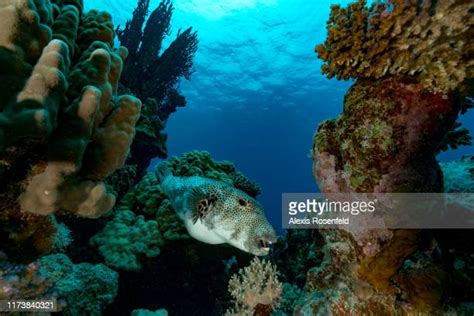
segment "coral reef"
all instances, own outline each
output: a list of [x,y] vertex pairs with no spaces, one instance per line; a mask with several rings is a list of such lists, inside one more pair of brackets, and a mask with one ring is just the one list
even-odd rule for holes
[[287,283],[282,284],[282,292],[279,306],[270,314],[273,316],[281,316],[292,315],[304,292],[298,286]]
[[0,253],[0,299],[29,299],[33,300],[46,297],[50,299],[57,299],[58,309],[65,315],[100,315],[104,307],[112,302],[117,293],[118,281],[118,274],[101,263],[96,265],[87,263],[75,264],[64,254],[56,254],[43,257],[36,261],[26,265],[9,262],[5,254]]
[[38,270],[38,265],[34,262],[26,265],[10,262],[4,252],[0,252],[0,300],[17,299],[34,299],[44,297],[49,292],[52,285],[49,281],[39,275]]
[[114,216],[113,220],[108,223],[102,232],[94,236],[91,241],[92,245],[99,245],[99,252],[104,256],[106,264],[117,269],[123,269],[129,271],[138,271],[142,268],[139,260],[139,256],[152,257],[158,255],[160,251],[159,247],[161,238],[156,221],[152,220],[146,221],[143,216],[137,216],[131,211],[126,208],[118,208]]
[[472,137],[468,129],[462,127],[462,123],[456,122],[452,129],[446,134],[438,149],[440,151],[446,151],[450,149],[454,150],[461,146],[467,146],[472,145]]
[[[328,194],[358,192],[443,192],[443,174],[435,157],[439,151],[469,143],[469,137],[456,122],[457,117],[467,109],[468,97],[472,92],[473,62],[472,46],[468,38],[472,37],[472,4],[464,1],[374,1],[370,7],[362,0],[345,7],[333,6],[327,26],[328,32],[326,42],[315,49],[323,62],[323,74],[340,79],[358,78],[345,96],[343,113],[336,119],[321,123],[314,138],[313,157],[313,171],[321,192]],[[325,239],[323,264],[308,271],[304,298],[295,310],[302,314],[364,314],[429,313],[442,310],[449,285],[445,266],[431,259],[436,251],[424,245],[434,237],[427,232],[414,230],[348,230],[326,230],[321,232]]]
[[360,0],[345,7],[333,4],[327,26],[328,33],[325,43],[316,47],[317,54],[324,62],[321,70],[330,78],[335,76],[339,79],[360,78],[381,78],[387,75],[413,75],[425,89],[435,92],[450,92],[474,77],[473,45],[470,40],[474,34],[472,16],[473,4],[468,1],[457,0],[441,1],[392,0],[386,1],[374,1],[368,8],[366,0]]
[[[474,264],[474,246],[471,241],[474,239],[474,231],[470,230],[444,230],[436,232],[439,248],[444,255],[443,257],[444,269],[448,272],[448,276],[451,281],[449,292],[456,293],[456,299],[450,304],[453,308],[455,312],[459,310],[459,314],[468,314],[473,312],[472,303],[469,310],[470,305],[465,303],[472,302],[472,297],[474,297]],[[474,193],[474,156],[464,156],[458,160],[440,163],[444,178],[444,184],[445,192],[454,193]],[[449,199],[451,203],[466,203],[465,205],[473,205],[474,201],[470,195],[463,195],[461,199],[456,195]]]
[[178,92],[177,85],[181,77],[189,79],[192,73],[193,59],[197,49],[198,42],[197,33],[190,28],[180,32],[167,48],[162,51],[163,41],[170,32],[173,4],[168,0],[162,0],[156,9],[152,11],[148,18],[150,0],[139,0],[132,19],[128,21],[123,29],[117,28],[117,35],[122,45],[128,48],[129,56],[124,64],[124,75],[121,80],[122,84],[145,102],[142,117],[138,124],[137,135],[132,147],[132,155],[129,163],[139,165],[138,173],[142,176],[145,170],[140,168],[143,164],[146,168],[154,157],[166,158],[167,154],[166,143],[166,136],[163,132],[165,124],[171,113],[175,112],[177,107],[182,107],[186,105],[185,98]]
[[[190,28],[178,34],[175,40],[162,52],[162,42],[169,33],[173,7],[172,3],[168,0],[161,1],[158,7],[146,18],[148,14],[149,0],[139,0],[131,20],[129,20],[123,30],[117,29],[117,34],[120,41],[130,52],[129,58],[124,67],[124,76],[121,82],[143,100],[150,98],[155,99],[160,107],[170,93],[177,93],[176,86],[180,77],[189,78],[192,73],[192,60],[197,49],[198,40],[197,33]],[[162,120],[166,120],[169,114],[158,110],[158,115]],[[172,94],[171,99],[177,99]]]
[[[17,240],[21,234],[39,240],[48,240],[47,235],[54,235],[53,226],[46,215],[65,212],[83,217],[96,218],[112,210],[116,197],[112,190],[102,180],[121,167],[127,158],[135,132],[135,125],[140,115],[141,102],[130,95],[118,95],[117,91],[124,60],[127,54],[124,48],[113,51],[114,30],[109,13],[94,11],[82,13],[82,1],[34,1],[20,0],[0,3],[0,12],[3,30],[0,41],[0,61],[4,66],[0,71],[0,87],[2,91],[0,107],[0,214],[2,225],[1,237],[5,242]],[[30,231],[26,235],[15,230]],[[43,237],[34,237],[36,231]],[[44,253],[48,249],[37,249]]]
[[137,165],[125,165],[121,168],[116,170],[115,172],[105,179],[106,184],[112,186],[118,197],[119,196],[123,196],[132,188],[135,183],[135,178],[137,175]]
[[160,309],[155,311],[151,311],[143,309],[133,310],[131,316],[166,316],[170,315],[168,313],[165,309]]
[[455,161],[445,162],[440,164],[444,177],[444,188],[445,192],[458,193],[462,193],[464,192],[469,193],[474,192],[474,156],[464,156],[460,159]]
[[281,281],[290,284],[303,288],[306,280],[308,270],[321,264],[323,257],[321,250],[324,245],[324,239],[318,230],[312,230],[303,229],[299,230],[288,230],[284,236],[280,237],[274,246],[270,255],[271,260],[276,264],[280,273],[280,277]]
[[[151,311],[165,306],[171,314],[183,315],[193,313],[201,315],[222,315],[231,303],[226,287],[230,274],[249,262],[251,258],[248,254],[227,245],[219,245],[211,246],[197,241],[188,235],[182,223],[177,217],[168,200],[162,191],[154,173],[149,173],[122,198],[110,219],[102,230],[91,239],[91,244],[98,249],[108,265],[121,271],[120,289],[117,301],[106,311],[111,314],[116,314],[126,309],[137,309],[145,307]],[[237,171],[231,163],[226,161],[217,162],[212,159],[209,153],[195,151],[170,159],[168,163],[173,173],[182,176],[200,175],[233,183]],[[254,183],[240,175],[241,180],[234,183]],[[132,293],[124,289],[141,289]],[[255,184],[248,187],[254,189],[259,186]]]
[[112,303],[117,293],[118,281],[118,274],[103,264],[99,264],[95,265],[87,263],[73,264],[67,256],[63,254],[55,254],[43,257],[38,262],[38,268],[39,276],[43,278],[52,284],[51,290],[52,296],[64,305],[62,312],[66,315],[100,315],[103,308],[108,304]]
[[351,87],[345,97],[343,114],[335,120],[326,121],[319,126],[314,143],[314,170],[321,192],[348,192],[353,189],[362,192],[442,192],[442,179],[440,170],[435,158],[440,143],[455,123],[459,109],[458,98],[454,95],[445,96],[438,94],[427,93],[420,84],[410,78],[386,78],[375,82],[361,79]]
[[144,104],[142,112],[141,118],[137,124],[136,131],[136,139],[132,145],[130,157],[128,163],[138,166],[137,171],[137,176],[142,176],[148,166],[153,158],[166,158],[168,154],[166,144],[167,136],[164,132],[166,122],[159,118],[156,113],[157,102],[153,99],[147,99]]
[[254,197],[255,197],[261,193],[261,189],[259,185],[244,176],[241,172],[237,171],[234,165],[228,161],[222,161],[218,162],[214,161],[209,153],[205,151],[193,151],[183,155],[182,157],[173,157],[168,162],[175,176],[201,176],[225,182],[230,184]]
[[98,247],[99,251],[105,259],[105,263],[114,268],[129,271],[139,271],[142,267],[140,260],[141,256],[152,257],[157,256],[160,252],[160,246],[164,246],[165,240],[177,240],[188,237],[185,229],[166,199],[154,174],[149,173],[134,188],[125,195],[114,212],[112,220],[107,223],[103,230],[91,239],[91,244]]
[[259,316],[270,315],[271,311],[280,305],[280,299],[282,292],[282,285],[278,279],[278,273],[275,266],[269,262],[259,259],[257,256],[248,266],[242,269],[236,274],[233,275],[229,282],[229,292],[233,298],[235,306],[226,312],[226,315],[255,315]]

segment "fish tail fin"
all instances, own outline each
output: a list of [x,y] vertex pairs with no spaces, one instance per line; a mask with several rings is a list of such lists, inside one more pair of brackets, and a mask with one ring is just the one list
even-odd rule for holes
[[172,176],[172,173],[168,165],[167,161],[161,161],[156,168],[155,171],[156,176],[158,181],[161,183],[168,177]]

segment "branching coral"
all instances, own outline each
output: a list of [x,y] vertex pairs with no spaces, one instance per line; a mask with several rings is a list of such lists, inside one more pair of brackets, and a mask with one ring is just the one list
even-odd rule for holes
[[344,8],[337,5],[332,6],[331,15],[327,23],[328,35],[325,43],[315,48],[319,56],[324,62],[322,71],[330,77],[335,76],[339,79],[360,78],[380,78],[386,75],[414,75],[424,88],[436,92],[448,92],[456,89],[468,80],[472,80],[474,72],[473,46],[470,39],[474,36],[472,14],[474,7],[473,2],[459,0],[437,1],[396,0],[384,1],[376,1],[368,8],[365,0],[360,0]]
[[13,102],[8,103],[3,107],[3,111],[0,115],[0,149],[3,149],[23,138],[29,137],[34,138],[45,139],[50,136],[56,125],[56,120],[60,104],[61,98],[66,89],[66,71],[69,65],[68,48],[62,41],[57,40],[53,40],[45,47],[41,56],[32,71],[31,75],[26,82],[23,88],[18,94]]
[[95,41],[99,41],[105,43],[109,45],[109,47],[113,47],[113,41],[115,36],[113,23],[112,22],[112,17],[109,13],[105,12],[100,12],[96,10],[91,10],[82,16],[81,21],[78,32],[77,43],[81,50],[86,50]]
[[[112,47],[114,33],[110,15],[93,11],[88,14],[82,14],[82,1],[41,1],[19,0],[0,3],[0,12],[2,31],[0,35],[0,61],[4,66],[0,71],[0,162],[0,219],[2,223],[1,239],[9,240],[26,241],[38,234],[46,241],[51,239],[43,235],[48,231],[54,234],[54,229],[43,229],[50,226],[48,217],[41,217],[57,212],[69,212],[78,216],[95,218],[111,210],[115,202],[115,196],[112,191],[102,180],[121,167],[127,158],[135,133],[135,125],[139,118],[141,106],[140,100],[128,95],[118,96],[117,92],[124,59],[127,54],[125,47],[114,51]],[[47,246],[31,243],[42,253],[47,252]]]
[[[118,37],[122,44],[130,50],[130,57],[124,67],[124,76],[122,81],[124,85],[143,99],[154,98],[159,106],[168,94],[175,91],[175,87],[180,77],[188,78],[191,74],[192,60],[197,48],[197,34],[191,28],[179,33],[176,39],[161,53],[162,42],[169,32],[173,8],[172,3],[168,0],[161,1],[159,5],[150,15],[145,25],[145,20],[148,13],[149,0],[139,0],[138,5],[134,12],[132,20],[128,20],[124,30],[117,29]],[[167,117],[161,117],[164,121]]]
[[113,187],[118,196],[123,196],[132,188],[135,183],[134,180],[137,174],[137,165],[124,165],[123,167],[115,171],[113,174],[106,178],[106,183]]
[[[123,165],[128,154],[129,148],[134,135],[134,125],[138,119],[141,103],[137,99],[128,96],[117,99],[115,107],[111,102],[112,86],[107,81],[112,68],[110,53],[102,49],[98,49],[93,51],[89,58],[80,63],[81,75],[87,77],[87,69],[88,65],[100,75],[98,89],[89,85],[84,91],[79,102],[75,102],[65,111],[64,122],[58,128],[58,133],[53,138],[48,160],[51,161],[44,172],[32,178],[30,185],[20,199],[23,209],[34,213],[48,214],[58,210],[66,210],[85,217],[98,217],[112,208],[115,198],[102,182],[95,183],[89,180],[101,179],[111,174],[114,170]],[[86,180],[69,179],[69,177],[81,173],[85,176]],[[107,114],[107,122],[102,126],[97,126]],[[73,70],[71,80],[75,82]],[[88,144],[89,138],[93,141]],[[102,67],[96,69],[96,65]]]
[[66,5],[62,6],[57,6],[58,10],[60,11],[55,19],[52,27],[53,33],[53,38],[61,40],[65,42],[68,46],[70,50],[70,57],[74,57],[75,47],[75,43],[80,20],[80,10],[77,6],[73,5]]
[[162,42],[169,33],[173,7],[171,1],[163,0],[147,19],[149,4],[149,0],[139,0],[131,20],[127,21],[124,29],[117,28],[117,34],[121,44],[128,48],[129,56],[124,65],[124,75],[120,81],[125,87],[143,100],[146,100],[142,117],[138,124],[137,135],[132,147],[132,154],[128,163],[139,165],[138,173],[141,177],[152,158],[158,157],[167,158],[166,137],[163,131],[167,120],[171,113],[175,112],[177,107],[183,107],[186,103],[185,99],[177,90],[177,85],[181,77],[187,79],[191,77],[193,60],[198,44],[197,33],[193,32],[191,28],[179,33],[175,40],[162,53]]
[[461,146],[467,146],[472,145],[472,136],[467,128],[463,128],[461,123],[456,122],[453,127],[445,136],[438,149],[440,151],[446,151],[450,149],[454,150]]
[[[21,209],[32,213],[45,215],[60,210],[66,210],[87,217],[96,217],[111,209],[115,200],[103,183],[90,181],[104,178],[123,165],[134,136],[134,127],[139,117],[141,102],[130,96],[114,97],[122,67],[122,56],[110,49],[111,40],[110,36],[106,37],[106,43],[94,41],[104,37],[93,28],[111,28],[105,14],[100,16],[95,11],[83,18],[78,31],[78,38],[82,38],[83,51],[78,63],[73,66],[69,77],[68,73],[77,26],[80,13],[77,6],[69,5],[59,6],[60,13],[52,25],[54,38],[62,38],[53,40],[46,46],[23,87],[14,98],[4,106],[0,117],[1,127],[0,148],[4,150],[12,145],[29,138],[36,139],[41,143],[48,142],[49,148],[44,172],[33,174],[29,184],[20,198]],[[28,34],[26,29],[16,28],[12,25],[9,29],[15,33],[7,35],[13,40],[11,44],[3,43],[3,49],[19,54],[22,50],[20,43],[15,45],[15,40],[22,39],[23,33]],[[37,14],[32,3],[25,2],[24,6],[10,4],[20,13],[25,10],[31,14]],[[40,24],[37,28],[49,30],[49,27]],[[47,42],[47,37],[34,43]],[[68,91],[66,77],[71,84]],[[40,9],[48,10],[48,6]]]
[[229,282],[229,294],[234,298],[235,307],[227,311],[226,315],[235,315],[244,316],[258,315],[260,316],[267,315],[279,305],[282,292],[282,285],[278,279],[278,273],[275,267],[270,262],[262,260],[256,257],[248,266],[242,269],[236,274],[234,274]]

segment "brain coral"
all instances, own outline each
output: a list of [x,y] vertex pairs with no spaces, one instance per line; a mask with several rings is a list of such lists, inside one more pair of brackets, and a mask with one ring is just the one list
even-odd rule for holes
[[339,79],[360,78],[380,78],[385,75],[414,75],[424,87],[435,92],[446,92],[455,90],[474,77],[474,47],[472,40],[474,33],[473,2],[461,0],[426,1],[404,0],[374,1],[369,8],[365,0],[360,0],[344,8],[333,4],[327,26],[328,35],[325,43],[316,47],[316,52],[324,62],[322,69],[330,78],[335,76]]

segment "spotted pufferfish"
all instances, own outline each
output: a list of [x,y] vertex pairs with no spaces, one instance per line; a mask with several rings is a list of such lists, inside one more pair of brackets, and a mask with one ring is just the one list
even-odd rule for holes
[[275,231],[265,216],[263,208],[259,202],[244,192],[224,182],[198,176],[186,177],[177,177],[172,174],[166,162],[161,162],[155,172],[163,190],[179,217],[183,222],[189,234],[194,238],[202,242],[210,244],[221,244],[226,243],[246,252],[259,256],[268,255],[271,245],[277,240]]

